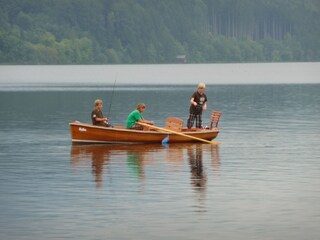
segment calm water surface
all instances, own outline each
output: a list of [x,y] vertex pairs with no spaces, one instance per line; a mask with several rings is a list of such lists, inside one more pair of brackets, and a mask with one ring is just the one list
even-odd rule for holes
[[207,239],[320,239],[320,207],[320,84],[297,85],[208,85],[207,90],[209,111],[204,114],[204,126],[209,124],[210,110],[215,109],[223,111],[219,125],[221,132],[216,140],[223,144],[217,146],[199,143],[187,144],[117,146],[103,145],[71,145],[68,122],[74,120],[88,122],[93,102],[98,97],[105,101],[105,114],[110,116],[114,125],[124,124],[126,117],[139,101],[147,104],[145,118],[155,121],[157,125],[163,126],[166,117],[173,116],[187,120],[189,98],[196,86],[116,86],[109,114],[112,86],[61,86],[37,87],[25,89],[20,87],[0,89],[0,239]]

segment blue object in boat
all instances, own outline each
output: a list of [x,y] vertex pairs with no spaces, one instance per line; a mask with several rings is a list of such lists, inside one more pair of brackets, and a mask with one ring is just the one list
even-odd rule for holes
[[162,141],[162,144],[165,144],[169,142],[169,136],[165,137]]

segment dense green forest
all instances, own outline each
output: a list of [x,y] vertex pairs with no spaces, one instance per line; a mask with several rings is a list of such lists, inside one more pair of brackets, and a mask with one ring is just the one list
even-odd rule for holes
[[0,64],[107,64],[130,63],[173,63],[178,61],[177,56],[186,56],[187,62],[192,63],[223,62],[267,62],[290,61],[320,61],[320,0],[156,0],[0,0]]

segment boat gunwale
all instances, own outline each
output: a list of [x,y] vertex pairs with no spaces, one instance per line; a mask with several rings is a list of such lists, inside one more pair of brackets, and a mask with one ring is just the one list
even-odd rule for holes
[[[96,129],[100,129],[110,131],[118,131],[131,133],[146,134],[160,134],[175,135],[176,133],[169,132],[163,131],[146,131],[131,129],[124,128],[110,127],[106,127],[89,124],[85,123],[77,122],[72,122],[68,124],[71,126],[77,126],[82,127],[80,126]],[[212,129],[202,129],[199,131],[185,131],[179,132],[177,133],[181,133],[189,135],[196,135],[208,133],[218,133],[220,132],[219,128],[214,128]]]

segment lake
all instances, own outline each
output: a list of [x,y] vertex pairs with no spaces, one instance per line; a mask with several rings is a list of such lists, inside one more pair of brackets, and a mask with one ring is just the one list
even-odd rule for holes
[[[113,87],[114,75],[106,86],[103,82],[79,81],[51,83],[52,72],[42,75],[44,83],[28,80],[0,84],[0,239],[12,240],[21,239],[168,239],[273,239],[320,239],[320,205],[320,84],[215,84],[207,84],[208,109],[203,115],[204,125],[209,125],[210,111],[219,110],[223,112],[219,124],[221,132],[215,140],[221,142],[218,146],[199,143],[185,144],[103,145],[72,145],[68,123],[74,120],[89,122],[94,100],[99,97],[104,100],[104,113],[109,116],[113,125],[124,125],[127,115],[140,101],[148,105],[144,117],[155,121],[158,126],[164,126],[166,117],[180,117],[186,122],[188,116],[189,98],[196,89],[197,81],[192,85],[179,83],[174,85],[163,84],[159,85],[120,84],[122,73],[119,69],[117,84]],[[242,80],[244,76],[234,75]]]

